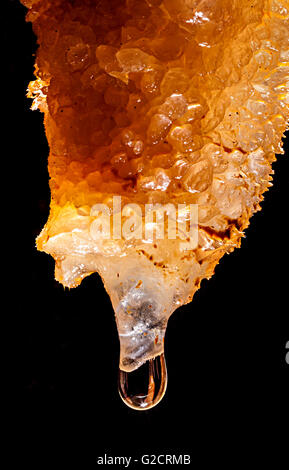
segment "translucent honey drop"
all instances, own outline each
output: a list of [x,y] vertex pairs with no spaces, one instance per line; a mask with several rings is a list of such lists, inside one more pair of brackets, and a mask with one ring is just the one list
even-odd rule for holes
[[137,369],[131,372],[126,372],[120,369],[119,370],[119,374],[118,385],[119,393],[122,399],[127,406],[133,409],[141,411],[150,409],[159,403],[163,397],[165,393],[167,385],[167,371],[164,353],[152,359],[150,359]]

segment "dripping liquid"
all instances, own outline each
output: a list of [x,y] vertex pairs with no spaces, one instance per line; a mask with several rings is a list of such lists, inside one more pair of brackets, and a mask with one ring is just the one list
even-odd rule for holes
[[167,385],[167,372],[164,354],[161,355],[147,361],[140,367],[134,371],[130,372],[126,372],[120,369],[119,371],[118,386],[120,396],[126,405],[136,410],[147,410],[153,407],[159,403],[163,397],[165,393]]

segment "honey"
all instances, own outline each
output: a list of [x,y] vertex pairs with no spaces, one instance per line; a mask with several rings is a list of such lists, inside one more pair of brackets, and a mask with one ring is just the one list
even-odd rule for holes
[[[29,97],[34,99],[32,107],[44,113],[46,134],[50,149],[49,164],[51,207],[48,221],[37,240],[37,248],[52,255],[56,263],[55,278],[66,287],[76,287],[89,273],[99,272],[110,295],[116,315],[121,345],[120,369],[127,373],[163,354],[163,341],[168,318],[177,307],[191,300],[202,279],[211,277],[221,257],[239,246],[250,218],[260,207],[264,192],[271,186],[272,165],[276,153],[282,153],[282,137],[288,123],[289,111],[289,4],[286,0],[80,0],[21,0],[28,8],[27,20],[32,22],[39,43],[35,68],[36,80],[29,85]],[[170,239],[166,231],[163,239],[112,238],[99,240],[91,235],[95,204],[105,204],[113,215],[114,196],[122,197],[122,204],[134,204],[142,208],[147,204],[197,205],[198,209],[198,246],[182,252],[179,240]]]

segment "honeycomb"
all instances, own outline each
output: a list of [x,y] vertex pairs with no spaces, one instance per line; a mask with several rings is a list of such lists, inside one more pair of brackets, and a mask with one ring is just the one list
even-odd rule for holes
[[[55,257],[55,278],[66,287],[76,287],[86,275],[97,272],[101,275],[115,310],[121,345],[120,367],[127,372],[135,369],[148,359],[162,353],[167,319],[177,307],[191,300],[202,279],[211,277],[221,257],[239,246],[250,218],[259,209],[264,193],[271,184],[272,165],[276,153],[282,153],[282,138],[289,116],[289,1],[283,0],[143,0],[20,0],[28,8],[27,21],[31,21],[39,43],[35,68],[36,80],[30,83],[28,96],[33,99],[32,108],[44,112],[46,134],[50,149],[49,164],[51,203],[49,219],[37,240],[37,248]],[[105,204],[113,214],[114,196],[121,196],[122,204],[136,204],[143,209],[148,204],[198,205],[198,246],[182,251],[179,240],[169,238],[167,232],[163,238],[96,239],[90,229],[95,219],[92,209],[95,204]]]

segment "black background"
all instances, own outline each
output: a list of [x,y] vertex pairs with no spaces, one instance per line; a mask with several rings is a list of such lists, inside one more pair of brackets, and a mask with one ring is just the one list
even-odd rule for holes
[[169,380],[167,394],[154,410],[138,413],[124,406],[118,395],[117,382],[119,343],[111,303],[97,274],[90,276],[76,289],[66,290],[54,280],[54,262],[51,257],[35,249],[35,238],[47,220],[49,205],[47,162],[48,148],[44,133],[42,115],[29,109],[30,103],[25,96],[27,85],[33,78],[33,67],[36,42],[30,24],[25,23],[25,9],[16,1],[7,1],[10,15],[5,25],[8,48],[8,77],[12,136],[8,156],[14,183],[13,190],[18,205],[16,223],[18,244],[14,251],[15,258],[14,275],[18,278],[10,298],[10,312],[15,332],[12,347],[17,356],[14,372],[19,380],[15,432],[23,445],[21,462],[43,468],[43,462],[51,462],[54,468],[70,468],[70,462],[88,462],[83,468],[94,468],[96,459],[106,453],[113,456],[131,455],[137,458],[143,453],[190,453],[193,461],[200,456],[204,466],[209,458],[226,462],[229,450],[235,449],[235,460],[246,459],[250,449],[257,459],[270,451],[273,437],[278,436],[280,451],[285,450],[288,436],[289,368],[285,361],[286,343],[289,339],[288,289],[288,184],[289,164],[288,139],[285,143],[286,156],[280,156],[274,166],[274,185],[266,195],[262,211],[254,215],[241,248],[222,260],[212,280],[203,282],[192,303],[179,309],[170,319],[166,337],[166,352]]

